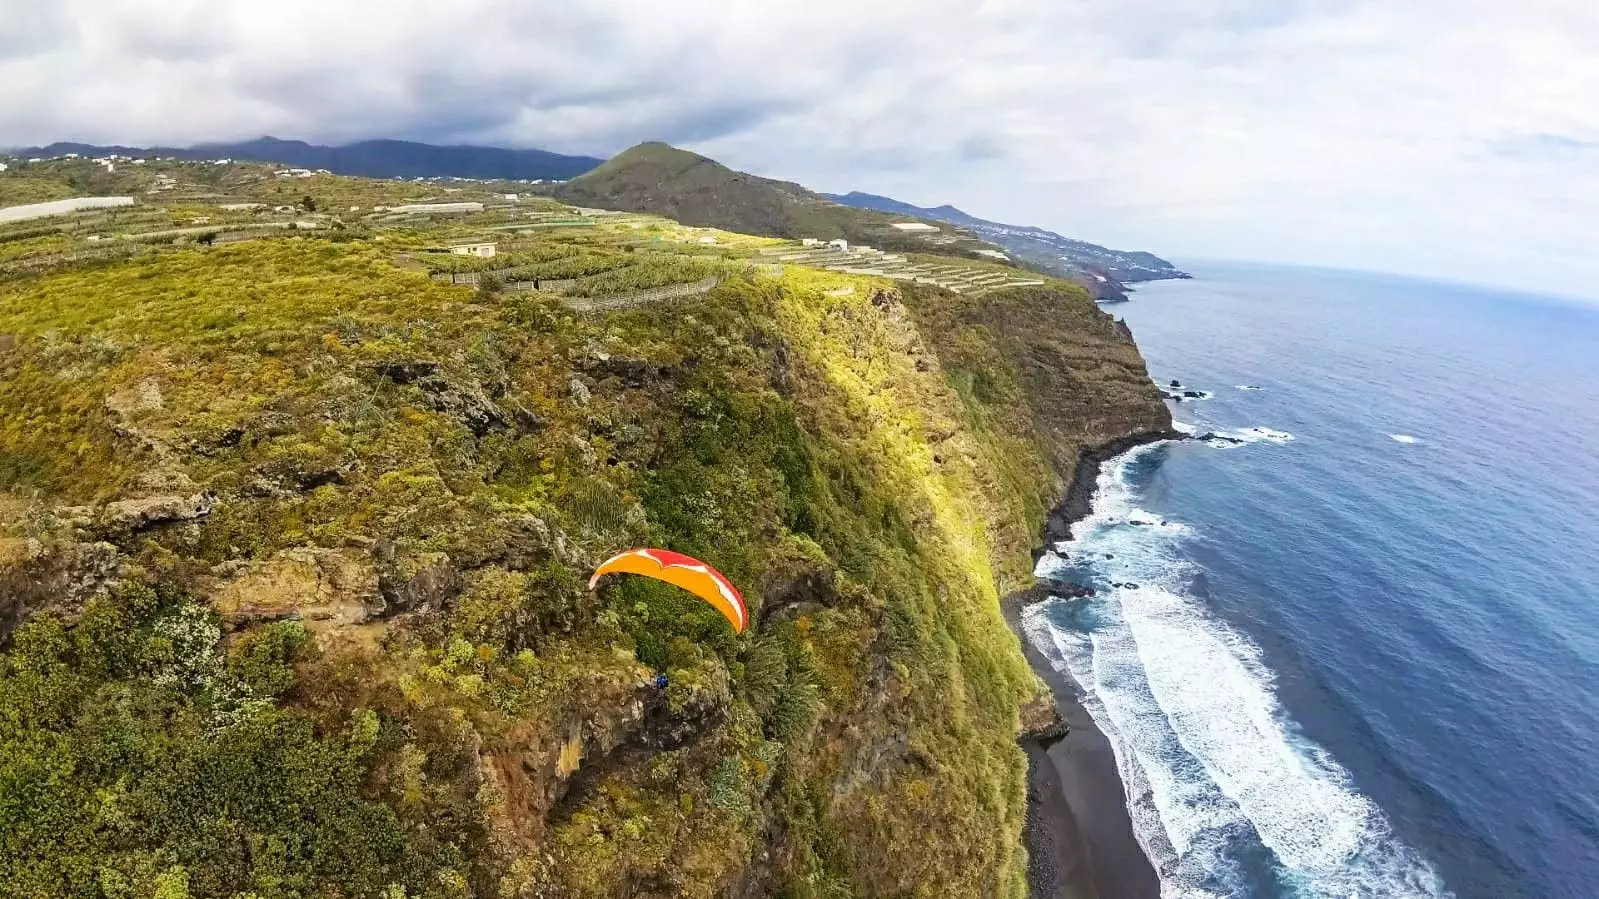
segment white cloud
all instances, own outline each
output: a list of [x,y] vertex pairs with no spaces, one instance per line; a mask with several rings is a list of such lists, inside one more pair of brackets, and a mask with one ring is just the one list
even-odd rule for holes
[[1169,253],[1346,265],[1594,293],[1599,257],[1587,251],[1599,219],[1599,7],[1567,0],[1410,0],[1076,0],[1072,3],[818,0],[800,4],[594,0],[531,4],[514,0],[346,2],[136,2],[132,0],[0,1],[0,144],[72,140],[180,143],[271,134],[334,142],[378,135],[491,142],[604,154],[645,138],[669,138],[743,168],[831,190],[863,189],[924,203],[952,202],[991,218],[1041,224],[1074,236]]

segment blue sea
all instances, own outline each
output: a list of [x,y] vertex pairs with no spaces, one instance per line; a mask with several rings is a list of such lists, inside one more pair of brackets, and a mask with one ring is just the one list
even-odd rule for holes
[[1208,394],[1171,407],[1186,429],[1232,440],[1164,443],[1138,449],[1104,466],[1092,515],[1038,565],[1040,574],[1095,586],[1095,598],[1051,601],[1028,612],[1030,637],[1082,688],[1085,704],[1114,746],[1138,836],[1170,897],[1599,897],[1599,305],[1389,277],[1293,268],[1200,266],[1193,281],[1143,284],[1129,304],[1111,307],[1129,323],[1157,380]]

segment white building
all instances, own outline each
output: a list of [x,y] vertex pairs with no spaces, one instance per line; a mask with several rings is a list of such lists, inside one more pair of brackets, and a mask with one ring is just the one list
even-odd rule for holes
[[907,222],[905,223],[893,223],[893,227],[901,231],[916,233],[937,233],[942,229],[920,222]]
[[824,243],[820,239],[814,238],[803,238],[801,241],[802,245],[806,247],[819,247]]
[[218,208],[225,211],[236,212],[253,210],[254,209],[263,208],[265,204],[259,203],[235,203],[231,204],[221,204]]
[[507,193],[502,196],[505,200],[514,202],[519,201],[519,194],[515,193]]
[[473,256],[483,258],[490,258],[496,256],[497,244],[493,242],[485,242],[481,243],[471,243],[449,246],[449,253],[456,255]]
[[849,245],[847,241],[843,239],[836,239],[828,242],[828,247],[841,252],[849,252]]

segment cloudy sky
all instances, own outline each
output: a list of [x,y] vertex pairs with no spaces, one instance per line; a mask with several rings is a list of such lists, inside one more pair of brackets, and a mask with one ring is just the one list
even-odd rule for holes
[[953,203],[981,215],[1171,257],[1256,259],[1375,269],[1599,296],[1599,5],[1583,0],[815,0],[785,3],[726,0],[450,0],[0,0],[0,146],[58,141],[182,144],[271,134],[328,143],[380,136],[524,146],[604,156],[642,139],[662,138],[748,170],[831,191],[864,190],[923,204]]

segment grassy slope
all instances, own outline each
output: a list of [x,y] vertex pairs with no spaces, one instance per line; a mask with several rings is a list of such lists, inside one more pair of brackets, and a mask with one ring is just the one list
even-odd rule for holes
[[[382,245],[299,238],[165,253],[107,267],[0,284],[0,397],[0,613],[24,624],[0,666],[0,895],[29,896],[1022,895],[1023,759],[1013,743],[1019,706],[1036,687],[997,611],[1000,593],[1025,581],[1035,528],[1081,446],[1160,424],[1161,409],[1135,351],[1079,291],[1007,292],[978,301],[790,267],[782,278],[736,276],[705,298],[583,319],[543,295],[476,294],[397,269]],[[702,555],[742,585],[761,623],[739,638],[693,599],[639,578],[584,592],[580,579],[605,552],[644,542]],[[207,516],[145,528],[112,521],[104,502],[203,491],[218,499]],[[649,686],[653,671],[670,672],[667,691]]]

